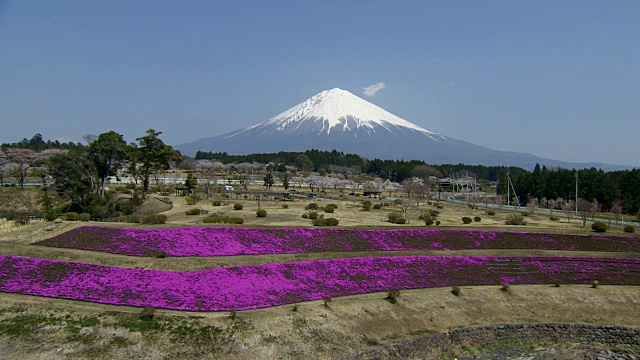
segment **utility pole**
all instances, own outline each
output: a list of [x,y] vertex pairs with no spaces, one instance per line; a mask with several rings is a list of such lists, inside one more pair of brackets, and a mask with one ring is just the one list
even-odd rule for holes
[[578,172],[576,169],[576,176],[575,174],[576,180],[576,192],[575,199],[576,197],[575,204],[575,215],[578,216],[578,181],[579,179]]

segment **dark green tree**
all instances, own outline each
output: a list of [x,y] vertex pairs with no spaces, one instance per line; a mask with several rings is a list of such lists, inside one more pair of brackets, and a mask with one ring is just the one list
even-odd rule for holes
[[92,163],[96,171],[98,180],[98,195],[104,196],[104,187],[106,179],[110,176],[117,175],[117,171],[123,166],[129,152],[129,147],[121,135],[113,131],[98,135],[98,138],[89,145],[89,158]]
[[264,177],[264,185],[267,189],[271,189],[275,181],[271,170],[270,169]]
[[192,173],[188,173],[185,182],[185,186],[187,190],[188,193],[192,193],[195,188],[196,188],[197,184],[197,179]]
[[158,178],[159,171],[163,170],[167,170],[171,167],[171,163],[182,160],[181,155],[170,146],[165,144],[159,137],[162,133],[153,129],[148,129],[146,136],[135,139],[139,142],[137,156],[137,161],[139,165],[139,169],[143,182],[143,194],[146,196],[149,186],[151,176],[155,174],[157,184],[160,185]]

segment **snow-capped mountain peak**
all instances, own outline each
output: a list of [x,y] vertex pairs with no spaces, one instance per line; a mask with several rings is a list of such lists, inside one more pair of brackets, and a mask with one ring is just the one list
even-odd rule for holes
[[336,132],[343,132],[361,130],[369,133],[384,130],[392,132],[397,129],[417,131],[435,140],[444,138],[440,135],[430,131],[403,119],[345,90],[338,88],[334,88],[319,93],[297,105],[277,115],[266,121],[244,129],[248,130],[260,128],[274,128],[278,131],[291,131],[313,123],[317,129],[317,134]]

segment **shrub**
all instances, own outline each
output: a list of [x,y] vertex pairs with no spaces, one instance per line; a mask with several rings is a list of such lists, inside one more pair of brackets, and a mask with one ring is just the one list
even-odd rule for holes
[[324,220],[326,221],[325,222],[326,226],[337,226],[339,222],[339,220],[334,218],[328,218]]
[[318,210],[319,208],[318,204],[316,203],[312,203],[308,204],[305,208],[307,210]]
[[308,218],[312,220],[318,219],[319,216],[317,212],[313,211],[308,214]]
[[396,223],[396,221],[400,218],[402,218],[401,214],[396,212],[393,212],[388,214],[388,222],[392,223]]
[[465,224],[470,224],[472,221],[472,219],[468,217],[462,217],[462,222]]
[[314,220],[313,221],[313,225],[316,226],[337,226],[339,222],[339,220],[334,218],[328,218],[326,219],[322,218],[318,218]]
[[91,216],[89,213],[82,213],[80,214],[79,215],[79,220],[85,222],[90,220]]
[[629,233],[634,233],[635,231],[635,227],[631,225],[626,225],[624,228],[624,232]]
[[234,206],[234,210],[241,210],[243,209],[243,205],[240,203],[235,203]]
[[506,217],[505,224],[508,225],[526,225],[526,221],[524,220],[524,216],[521,214],[512,214]]
[[165,258],[170,255],[167,252],[159,250],[153,250],[155,251],[151,251],[146,254],[147,256],[157,258]]
[[550,220],[553,221],[558,221],[561,219],[557,216],[550,216]]
[[234,217],[218,216],[212,215],[214,216],[210,216],[203,219],[203,223],[219,223],[238,224],[242,224],[244,223],[244,219],[239,217]]
[[594,280],[593,282],[592,280],[591,287],[591,288],[595,288],[594,289],[598,287],[600,283],[599,282],[598,280]]
[[492,210],[488,210],[487,213],[487,215],[492,216],[494,216],[496,213],[496,211],[491,209]]
[[444,207],[444,205],[442,204],[438,204],[440,203],[436,204],[436,208],[439,209],[443,209]]
[[501,286],[501,291],[504,292],[510,292],[510,284],[506,283],[502,283]]
[[373,205],[373,208],[377,210],[381,209],[382,208],[382,204],[378,203],[377,203]]
[[267,215],[267,211],[265,209],[261,209],[256,211],[256,216],[259,217],[266,217]]
[[385,299],[389,301],[392,304],[396,304],[400,296],[400,292],[397,288],[393,287],[391,289],[387,291],[387,296]]
[[213,206],[221,206],[222,204],[223,203],[219,200],[216,200],[212,202]]
[[309,216],[307,213],[303,213],[302,216],[302,218],[306,219],[310,217]]
[[437,218],[435,217],[439,216],[440,212],[437,210],[433,209],[429,209],[428,212],[428,214],[433,218]]
[[70,221],[77,221],[79,218],[79,214],[75,212],[66,212],[64,216],[65,220]]
[[427,226],[429,226],[434,224],[434,220],[429,216],[426,216],[424,219],[426,227]]
[[596,222],[591,225],[592,230],[599,233],[606,232],[608,229],[608,225],[602,222]]
[[200,215],[201,213],[201,209],[199,208],[193,208],[186,211],[186,215]]
[[21,214],[16,217],[16,223],[20,225],[27,225],[30,223],[30,219],[28,215],[26,214]]
[[404,224],[406,223],[406,219],[402,217],[399,217],[401,218],[396,219],[395,223],[398,224]]
[[458,286],[453,286],[451,291],[453,295],[458,296],[462,295],[461,294],[461,288]]
[[362,202],[362,210],[365,211],[370,211],[372,206],[372,205],[371,201],[367,200],[366,200]]
[[325,205],[324,212],[329,213],[333,213],[335,209],[333,206],[329,205],[327,205],[326,207]]
[[44,212],[44,219],[47,221],[53,221],[58,218],[58,217],[61,213],[62,212],[58,209],[56,208],[52,208],[47,210]]
[[167,219],[167,216],[163,214],[147,214],[149,215],[145,215],[143,222],[146,224],[162,224],[166,223]]
[[481,217],[477,216],[476,215],[473,219],[474,222],[479,222],[481,221]]
[[155,308],[151,307],[144,307],[140,314],[140,319],[145,321],[149,321],[153,320],[155,311]]
[[339,208],[338,207],[337,204],[333,203],[331,203],[326,206],[330,206],[334,208],[335,209]]
[[436,220],[435,225],[437,226],[441,224],[442,223],[438,220]]
[[198,201],[199,200],[195,197],[191,196],[192,197],[185,198],[185,201],[187,205],[195,205]]
[[288,209],[289,208],[288,204],[282,204],[282,208],[284,209]]

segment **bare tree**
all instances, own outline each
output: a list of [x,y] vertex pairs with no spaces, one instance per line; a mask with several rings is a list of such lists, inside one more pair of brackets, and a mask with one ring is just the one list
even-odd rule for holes
[[579,199],[578,206],[579,211],[582,222],[584,227],[586,227],[586,223],[587,219],[593,217],[595,213],[600,212],[600,204],[595,200],[591,202],[585,199]]
[[10,164],[12,164],[10,169],[11,173],[16,179],[22,190],[24,187],[24,183],[27,176],[29,170],[34,164],[37,159],[37,153],[31,149],[9,148],[6,152],[7,159]]
[[562,209],[565,213],[568,223],[570,220],[571,214],[575,207],[575,203],[574,200],[569,200],[565,202],[563,202]]
[[616,200],[611,208],[611,212],[614,214],[616,222],[617,222],[619,217],[622,213],[623,209],[623,202],[620,200]]
[[527,208],[528,208],[531,215],[532,215],[536,212],[535,211],[539,206],[539,200],[531,195],[530,193],[528,196]]
[[407,217],[407,211],[409,207],[410,207],[412,202],[410,198],[404,198],[401,203],[401,207],[403,214],[403,218],[406,219]]

